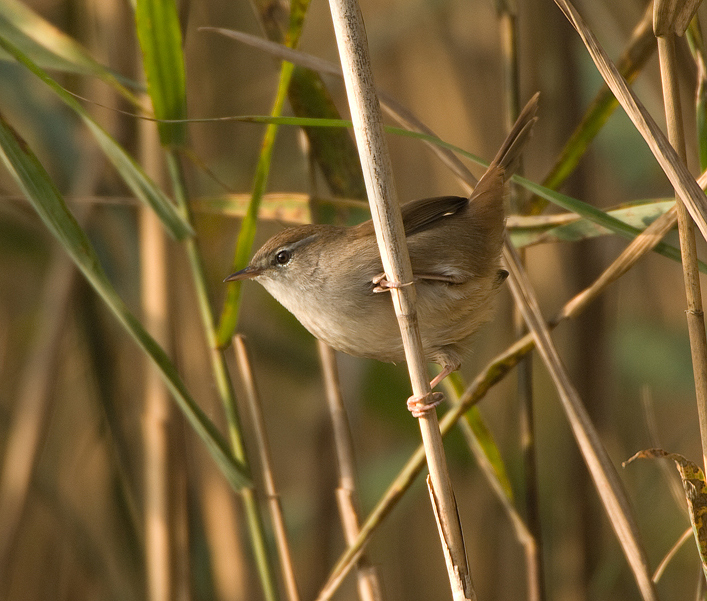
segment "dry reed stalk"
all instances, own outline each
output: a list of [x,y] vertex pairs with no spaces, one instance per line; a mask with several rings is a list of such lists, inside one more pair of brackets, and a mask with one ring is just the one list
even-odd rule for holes
[[684,544],[693,537],[693,530],[690,525],[683,533],[660,562],[653,574],[652,578],[655,583],[659,581],[663,574],[669,563]]
[[[142,428],[144,444],[144,472],[145,566],[147,582],[147,598],[151,601],[170,601],[176,596],[175,569],[172,558],[172,551],[175,547],[173,521],[174,513],[170,449],[171,400],[161,377],[150,360],[145,358]],[[166,243],[161,223],[152,209],[139,208],[140,285],[143,321],[147,330],[162,348],[169,348],[169,308],[166,255]],[[139,137],[141,161],[146,171],[157,181],[162,180],[161,150],[158,137],[153,124],[141,120],[139,127]]]
[[[356,138],[384,270],[389,281],[412,282],[412,271],[385,138],[382,126],[381,110],[375,91],[362,15],[356,0],[329,0]],[[476,599],[468,566],[461,527],[448,473],[436,412],[428,411],[418,420],[427,457],[431,486],[442,544],[447,560],[447,568],[454,599]],[[417,320],[414,285],[391,290],[393,303],[399,324],[414,396],[424,398],[431,393]]]
[[273,527],[276,546],[279,558],[288,601],[299,601],[300,597],[295,576],[285,522],[278,492],[275,483],[270,452],[263,415],[260,407],[261,403],[244,338],[241,334],[233,337],[233,343],[240,375],[246,394],[246,398],[251,415],[256,445],[258,450],[264,483],[264,490]]
[[36,328],[36,333],[24,366],[13,412],[8,424],[2,467],[0,471],[0,593],[10,581],[11,565],[26,507],[29,490],[42,442],[45,436],[52,405],[52,384],[55,380],[58,362],[60,358],[59,348],[65,329],[68,306],[74,287],[76,272],[72,261],[66,254],[58,252],[50,265],[42,294],[42,309]]
[[[677,218],[687,305],[686,313],[691,350],[703,459],[703,467],[707,469],[707,344],[698,268],[694,224],[688,211],[677,192],[676,195]],[[669,3],[665,1],[656,1],[654,7],[654,28],[658,41],[659,59],[669,141],[682,161],[686,165],[687,157],[676,63],[675,44],[676,25],[678,34],[683,35],[685,30],[674,22],[679,17],[677,9],[696,9],[700,2]],[[687,27],[688,19],[683,26]]]
[[247,601],[255,596],[250,589],[250,561],[245,549],[248,535],[234,505],[234,495],[210,460],[205,459],[199,471],[199,493],[205,532],[211,560],[215,595],[215,600],[224,601]]
[[657,594],[650,576],[647,556],[640,540],[640,534],[629,502],[617,473],[577,393],[555,348],[528,279],[508,239],[504,249],[504,258],[510,273],[509,282],[511,290],[535,341],[535,346],[546,365],[558,392],[575,437],[612,525],[621,544],[644,600],[657,600]]
[[[173,597],[173,579],[171,527],[170,442],[171,401],[159,374],[146,359],[143,398],[142,428],[144,444],[144,491],[146,571],[148,584],[148,598],[152,601],[170,601]],[[139,214],[143,320],[148,331],[164,347],[167,335],[167,298],[165,268],[165,241],[162,235],[162,226],[150,209],[140,209]]]
[[[335,351],[319,339],[317,343],[325,386],[327,402],[332,422],[339,477],[339,486],[336,491],[337,503],[346,543],[350,545],[355,541],[360,531],[359,524],[359,517],[360,510],[357,491],[355,462],[353,446],[347,413],[342,398]],[[357,582],[359,597],[362,601],[379,601],[383,599],[377,571],[368,561],[366,555],[362,555],[357,562]]]
[[599,72],[622,106],[638,131],[642,136],[686,207],[703,236],[707,239],[707,198],[674,150],[667,139],[596,39],[592,31],[588,28],[575,8],[568,0],[555,0],[555,2],[579,34]]

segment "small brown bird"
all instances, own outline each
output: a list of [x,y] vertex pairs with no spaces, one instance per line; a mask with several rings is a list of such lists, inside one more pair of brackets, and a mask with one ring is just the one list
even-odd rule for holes
[[[536,120],[538,93],[526,105],[502,146],[469,198],[453,196],[422,199],[404,204],[401,209],[417,294],[417,312],[423,348],[427,359],[442,366],[443,370],[431,383],[432,388],[459,366],[471,336],[493,313],[493,298],[508,274],[499,267],[505,222],[504,209],[505,182],[511,175]],[[397,362],[405,359],[399,327],[391,301],[383,292],[392,286],[385,278],[372,222],[370,220],[353,227],[326,225],[307,225],[286,229],[269,239],[256,253],[246,268],[227,277],[225,281],[255,279],[316,337],[339,351],[386,362]],[[420,399],[411,398],[408,404],[416,415],[439,403],[441,395],[420,407]]]

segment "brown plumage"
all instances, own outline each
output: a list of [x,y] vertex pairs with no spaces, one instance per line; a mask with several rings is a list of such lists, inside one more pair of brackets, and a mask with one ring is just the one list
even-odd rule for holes
[[[402,214],[417,294],[418,320],[426,358],[443,366],[445,375],[458,368],[469,339],[479,326],[490,319],[493,311],[493,298],[507,274],[499,268],[504,228],[504,184],[513,171],[536,120],[537,93],[526,106],[499,151],[469,198],[450,196],[412,201],[402,206]],[[383,271],[372,222],[368,221],[357,226],[309,225],[286,229],[271,238],[257,252],[247,268],[230,276],[227,280],[256,279],[314,335],[336,349],[354,355],[390,362],[404,361],[404,354],[398,325],[389,295],[377,293],[387,282],[379,282]]]

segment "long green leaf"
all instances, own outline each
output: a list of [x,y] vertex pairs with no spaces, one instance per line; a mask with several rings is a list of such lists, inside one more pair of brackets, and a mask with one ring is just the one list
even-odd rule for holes
[[[110,85],[132,104],[139,105],[138,99],[122,84],[124,83],[135,89],[138,85],[116,74],[93,59],[83,46],[17,0],[1,0],[0,5],[0,36],[8,40],[39,65],[43,68],[96,77]],[[0,59],[7,60],[13,58],[10,54],[0,51]]]
[[193,229],[181,216],[174,205],[153,181],[145,173],[140,166],[89,114],[79,103],[79,102],[18,48],[0,36],[0,47],[10,54],[51,88],[65,104],[77,113],[88,127],[105,153],[125,182],[137,197],[154,210],[171,236],[178,240],[194,234]]
[[186,78],[182,45],[182,39],[177,9],[174,0],[138,0],[135,14],[138,37],[143,57],[143,66],[147,79],[148,89],[156,118],[164,120],[181,120],[177,123],[158,122],[158,128],[162,145],[176,147],[184,145],[188,136],[185,120],[187,115],[186,96]]
[[202,439],[231,485],[236,489],[251,485],[250,477],[245,469],[235,460],[218,430],[192,398],[169,358],[128,309],[109,281],[89,240],[67,207],[62,196],[39,161],[26,143],[0,113],[0,157],[15,180],[48,228],[58,240],[93,287],[123,326],[147,355],[151,358],[190,424]]
[[[605,235],[613,232],[588,220],[567,214],[548,216],[512,216],[508,218],[507,226],[515,247],[519,248],[539,243],[556,242],[572,242]],[[674,199],[655,199],[657,200],[632,202],[610,210],[606,210],[607,214],[631,226],[641,230],[647,226],[670,209],[674,204]],[[560,217],[564,217],[563,222],[559,223],[554,220]]]

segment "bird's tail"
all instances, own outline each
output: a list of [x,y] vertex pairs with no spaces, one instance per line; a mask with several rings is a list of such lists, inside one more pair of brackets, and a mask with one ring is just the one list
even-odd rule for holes
[[538,118],[536,114],[538,107],[539,91],[530,99],[521,112],[511,130],[491,164],[490,167],[497,166],[501,167],[504,171],[504,180],[508,179],[513,173],[517,167],[521,153],[532,132],[533,127]]

